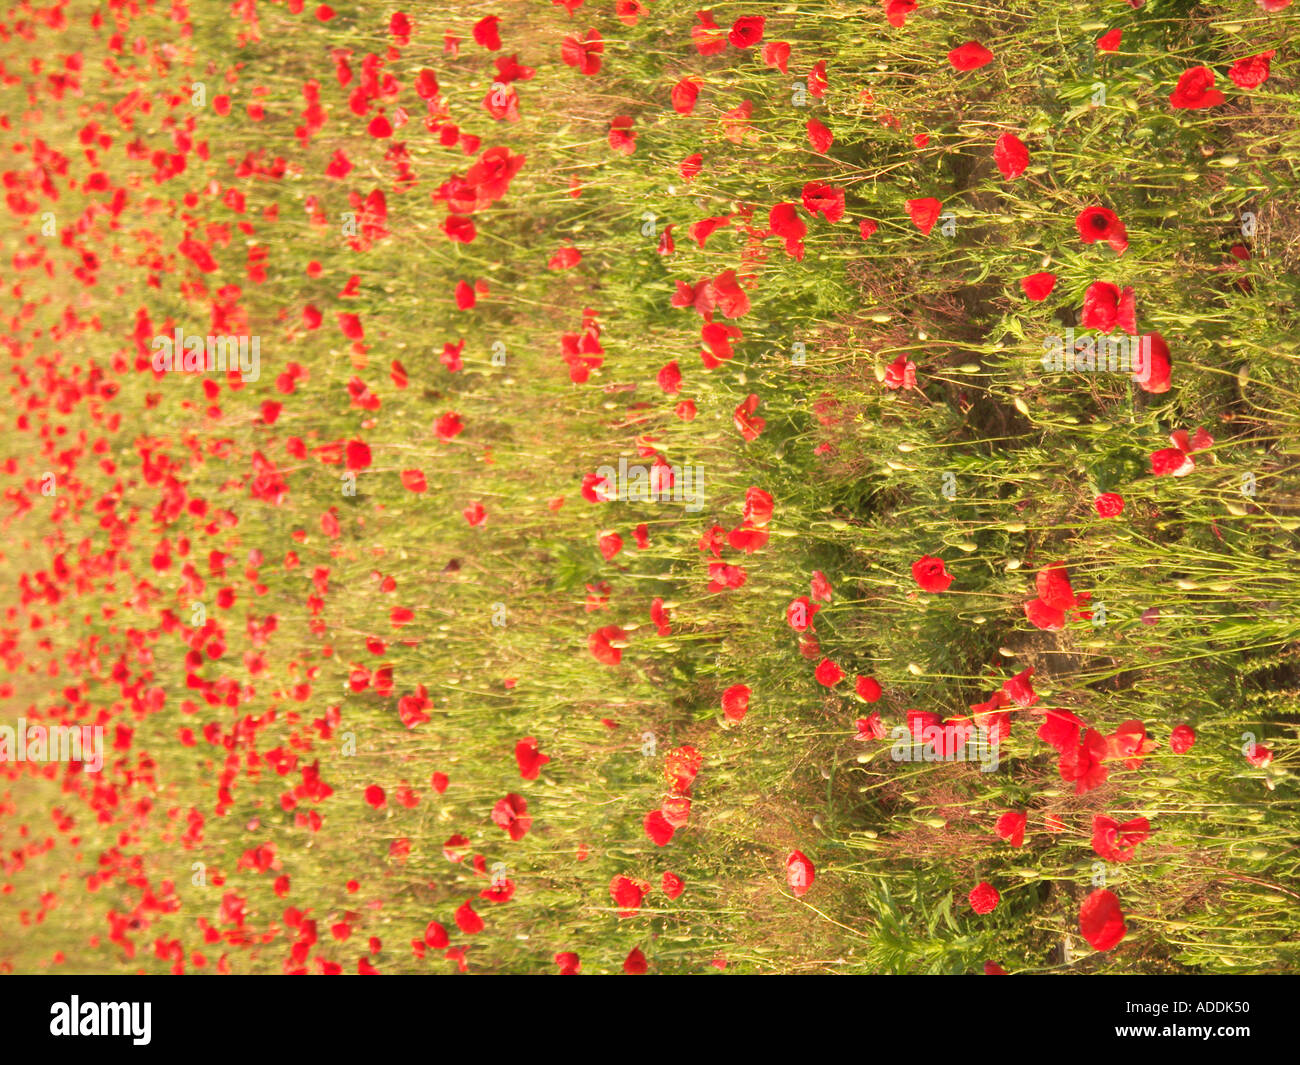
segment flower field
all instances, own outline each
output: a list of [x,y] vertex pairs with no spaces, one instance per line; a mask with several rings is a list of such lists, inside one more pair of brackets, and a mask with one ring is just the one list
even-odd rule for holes
[[1290,0],[917,3],[528,0],[314,4],[300,0],[36,0],[0,14],[5,403],[0,557],[0,972],[104,974],[1273,974],[1300,966],[1300,19]]

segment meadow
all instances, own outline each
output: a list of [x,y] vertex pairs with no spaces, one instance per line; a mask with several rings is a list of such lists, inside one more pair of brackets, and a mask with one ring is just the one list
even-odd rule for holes
[[12,5],[0,19],[6,403],[0,520],[0,724],[101,729],[104,764],[16,759],[17,731],[0,766],[0,971],[18,973],[1261,974],[1300,964],[1300,233],[1297,14],[1290,0],[724,3],[630,0],[365,3],[58,1]]

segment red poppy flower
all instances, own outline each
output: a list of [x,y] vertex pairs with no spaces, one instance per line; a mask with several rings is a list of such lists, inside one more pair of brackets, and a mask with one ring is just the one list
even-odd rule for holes
[[1194,470],[1194,463],[1190,456],[1183,450],[1179,448],[1167,448],[1155,451],[1151,454],[1150,459],[1153,475],[1158,476],[1170,475],[1175,476],[1184,476]]
[[1250,748],[1249,753],[1245,756],[1248,763],[1257,768],[1262,768],[1268,765],[1272,761],[1273,755],[1271,749],[1264,745],[1260,744],[1252,744]]
[[442,440],[449,440],[460,434],[464,427],[459,414],[451,412],[439,417],[435,425],[435,431]]
[[1024,278],[1019,283],[1028,299],[1032,301],[1044,301],[1052,291],[1056,283],[1056,275],[1049,272],[1040,272]]
[[815,669],[815,678],[821,684],[828,687],[834,687],[844,678],[845,674],[835,662],[828,658],[824,658]]
[[823,124],[816,119],[810,118],[805,125],[809,142],[814,151],[824,155],[829,149],[834,141],[833,133]]
[[912,564],[911,570],[914,579],[923,592],[938,593],[945,591],[955,578],[946,572],[946,563],[940,558],[929,556],[924,556]]
[[1134,362],[1133,378],[1144,391],[1154,394],[1160,394],[1168,391],[1171,383],[1171,359],[1169,349],[1161,334],[1153,332],[1141,337]]
[[[697,222],[693,222],[689,229],[690,237],[702,249],[706,241],[720,229],[725,229],[731,222],[731,216],[726,215],[702,219]],[[712,286],[707,284],[706,289],[708,295],[712,296]],[[697,308],[702,314],[704,308]],[[679,281],[679,285],[683,284]]]
[[811,68],[806,78],[807,89],[816,98],[823,98],[829,87],[827,72],[827,60],[821,60]]
[[[519,122],[519,94],[510,88],[503,92],[499,85],[489,88],[484,99],[484,110],[497,122]],[[460,134],[461,149],[468,154],[478,150],[478,138],[469,138],[467,134]],[[455,129],[454,125],[447,129]]]
[[[459,310],[467,310],[473,308],[477,301],[477,295],[474,289],[468,282],[461,280],[457,284],[454,290],[454,299]],[[454,367],[448,364],[448,368],[455,372],[459,367],[459,361]],[[449,344],[444,346],[444,354],[453,346]],[[444,364],[447,364],[447,359],[443,358]]]
[[724,138],[734,144],[741,145],[747,140],[756,140],[756,135],[751,130],[749,124],[752,117],[753,103],[749,100],[744,100],[740,105],[724,114],[721,119]]
[[662,813],[665,821],[675,829],[684,828],[690,822],[691,800],[688,796],[679,794],[672,794],[665,797],[662,803]]
[[890,25],[896,28],[902,28],[906,23],[907,17],[916,10],[918,5],[917,0],[883,0],[883,6],[886,17]]
[[675,832],[675,826],[668,821],[661,810],[653,810],[647,814],[643,820],[643,828],[647,836],[659,847],[665,846],[671,839]]
[[614,118],[611,122],[608,139],[611,148],[617,152],[629,156],[635,152],[636,131],[632,130],[633,120],[631,116],[620,115]]
[[589,650],[598,661],[607,665],[617,665],[621,662],[622,648],[613,645],[623,642],[626,638],[627,634],[620,626],[613,625],[602,628],[591,634],[588,639]]
[[1084,328],[1098,330],[1103,333],[1111,333],[1117,329],[1126,334],[1130,335],[1136,332],[1134,288],[1130,285],[1122,289],[1112,283],[1098,281],[1091,284],[1085,292],[1081,320]]
[[397,45],[404,47],[409,45],[413,28],[409,17],[398,11],[389,18],[389,31],[393,36]]
[[1059,708],[1053,709],[1038,709],[1033,712],[1045,714],[1045,720],[1037,731],[1038,738],[1052,745],[1060,755],[1077,744],[1081,729],[1085,727],[1085,723],[1073,713]]
[[502,47],[498,27],[502,19],[498,16],[487,16],[476,23],[472,30],[473,39],[483,47],[494,52]]
[[737,684],[727,689],[722,696],[722,706],[724,717],[728,720],[737,722],[742,721],[748,712],[751,689],[743,684]]
[[1080,932],[1093,949],[1100,951],[1109,951],[1123,939],[1127,931],[1117,897],[1110,890],[1099,889],[1093,891],[1082,903],[1079,914]]
[[693,111],[703,83],[699,77],[688,76],[682,78],[674,87],[671,93],[671,100],[673,108],[678,114],[689,115]]
[[719,562],[709,563],[709,573],[710,581],[707,587],[709,593],[715,593],[726,590],[735,590],[744,586],[747,580],[747,574],[743,568]]
[[791,601],[786,608],[786,619],[791,628],[798,632],[812,631],[814,628],[815,614],[822,608],[818,605],[814,604],[804,595]]
[[997,890],[986,882],[982,881],[969,891],[968,900],[975,913],[982,915],[992,912],[997,906],[1000,900],[1000,896]]
[[[1009,706],[1010,702],[1005,691],[997,691],[987,702],[971,705],[974,723],[987,729],[989,741],[993,743],[1001,743],[1011,736],[1011,712],[1005,708]],[[1031,702],[1036,702],[1039,698],[1031,693]]]
[[1108,774],[1104,761],[1107,751],[1106,738],[1094,729],[1088,729],[1077,745],[1062,752],[1058,762],[1058,769],[1062,780],[1075,782],[1075,795],[1082,795],[1098,787],[1107,780]]
[[907,727],[915,742],[931,747],[938,756],[945,757],[953,753],[967,742],[970,725],[953,722],[947,728],[939,713],[909,709],[906,711]]
[[1116,52],[1122,40],[1122,30],[1118,29],[1114,29],[1109,31],[1097,40],[1096,45],[1098,51],[1105,52]]
[[819,570],[814,572],[810,580],[810,594],[816,601],[827,603],[831,602],[833,593],[831,585],[823,573]]
[[341,332],[349,339],[356,340],[364,339],[364,328],[358,315],[340,312],[337,317]]
[[490,817],[494,823],[507,832],[512,841],[518,841],[524,837],[531,826],[532,820],[526,813],[528,804],[519,794],[509,793],[495,804]]
[[759,401],[757,394],[750,394],[745,401],[738,405],[733,413],[733,423],[741,433],[746,442],[753,442],[761,435],[766,425],[766,420],[755,416]]
[[781,237],[785,242],[786,255],[797,260],[802,260],[804,250],[802,241],[808,231],[806,225],[799,216],[797,205],[789,203],[778,203],[769,210],[769,229],[772,234]]
[[514,751],[522,779],[529,780],[534,780],[538,778],[541,767],[550,762],[550,757],[539,750],[538,743],[534,737],[525,737],[516,744]]
[[885,370],[883,384],[891,390],[901,390],[915,389],[917,384],[916,364],[904,354],[900,354]]
[[515,883],[507,878],[494,878],[488,886],[478,894],[480,898],[496,903],[502,903],[510,901],[513,897],[516,889]]
[[882,739],[885,735],[885,728],[879,712],[874,712],[867,717],[854,720],[857,733],[856,739],[860,741],[869,741]]
[[728,318],[739,318],[749,312],[750,301],[734,270],[725,270],[712,279],[710,287],[719,312]]
[[1050,606],[1040,599],[1034,599],[1024,604],[1024,611],[1027,618],[1034,626],[1046,631],[1054,631],[1062,629],[1065,623],[1065,611]]
[[1128,768],[1134,769],[1140,768],[1146,756],[1156,748],[1156,743],[1147,737],[1144,724],[1137,720],[1128,720],[1119,725],[1115,732],[1106,738],[1107,749],[1106,758],[1123,759]]
[[1098,515],[1103,518],[1110,518],[1118,516],[1124,509],[1124,500],[1118,493],[1108,493],[1099,494],[1094,501],[1094,507]]
[[710,11],[697,11],[696,16],[699,23],[691,28],[691,36],[698,53],[702,56],[716,55],[726,50],[728,41],[713,19]]
[[684,889],[684,882],[676,874],[667,871],[663,873],[661,881],[661,888],[664,893],[670,900],[674,900],[680,896]]
[[1159,450],[1151,454],[1150,459],[1153,474],[1157,476],[1170,475],[1177,477],[1184,476],[1194,469],[1194,461],[1191,456],[1193,452],[1213,446],[1213,438],[1202,429],[1198,429],[1194,437],[1189,440],[1186,431],[1178,430],[1169,437],[1173,447]]
[[815,881],[815,869],[813,864],[801,851],[795,850],[788,857],[786,861],[786,869],[787,881],[792,891],[797,898],[803,896]]
[[1276,53],[1272,49],[1264,52],[1237,60],[1229,69],[1229,77],[1240,89],[1255,89],[1270,77],[1270,60]]
[[583,258],[580,250],[571,246],[565,246],[553,254],[548,262],[548,268],[555,271],[571,268],[579,264]]
[[1088,244],[1105,241],[1119,254],[1123,254],[1128,245],[1126,228],[1114,213],[1108,209],[1098,206],[1084,208],[1076,217],[1076,227],[1081,239]]
[[747,489],[743,514],[745,520],[757,526],[767,525],[773,516],[774,501],[772,496],[764,490],[752,486]]
[[1028,708],[1039,701],[1039,696],[1034,692],[1030,679],[1035,671],[1033,667],[1029,667],[1003,683],[1002,690],[1008,698],[1018,706]]
[[995,163],[1007,181],[1022,175],[1029,163],[1029,154],[1025,145],[1015,135],[1007,133],[1000,136],[995,144],[994,151]]
[[346,465],[348,470],[356,471],[365,469],[371,465],[371,452],[369,446],[360,440],[352,440],[346,444]]
[[423,939],[426,945],[435,949],[443,949],[449,945],[449,937],[445,928],[436,921],[430,921],[426,927]]
[[640,17],[647,13],[646,7],[638,0],[617,0],[615,7],[615,13],[621,23],[630,26],[636,26]]
[[472,904],[473,900],[469,899],[455,911],[455,921],[458,927],[464,934],[473,935],[483,930],[484,926],[483,920],[475,911]]
[[656,626],[657,633],[660,637],[671,635],[670,612],[665,608],[663,598],[657,597],[651,602],[650,613],[650,622]]
[[728,532],[727,541],[732,548],[747,553],[753,553],[762,548],[768,541],[770,533],[766,528],[755,528],[749,522],[745,522],[739,527]]
[[688,793],[703,763],[703,756],[692,746],[682,746],[669,752],[665,760],[665,775],[671,787],[679,793]]
[[1214,89],[1215,73],[1210,67],[1200,66],[1185,71],[1180,77],[1175,89],[1169,96],[1171,106],[1176,109],[1202,109],[1216,106],[1223,103],[1225,99],[1222,93]]
[[1170,746],[1172,751],[1177,754],[1182,754],[1191,749],[1196,740],[1196,734],[1193,728],[1186,724],[1180,724],[1172,730],[1170,738]]
[[617,555],[623,548],[623,538],[616,532],[608,531],[601,534],[598,538],[598,548],[603,558],[608,561]]
[[644,953],[638,948],[633,948],[626,957],[623,966],[624,973],[631,975],[640,975],[647,972],[648,966]]
[[650,891],[650,885],[647,881],[631,878],[619,873],[612,879],[609,888],[610,895],[618,909],[618,917],[623,918],[635,916],[640,907],[645,895]]
[[583,76],[593,76],[600,70],[604,48],[603,40],[600,34],[594,28],[587,30],[584,38],[580,38],[575,35],[566,36],[561,43],[561,59],[565,64],[578,70]]
[[780,41],[772,41],[764,45],[763,54],[763,61],[766,66],[778,68],[783,75],[788,73],[788,62],[791,51],[791,47],[788,42]]
[[1122,824],[1105,815],[1095,815],[1093,819],[1093,829],[1092,846],[1098,856],[1108,861],[1125,862],[1131,859],[1137,846],[1148,838],[1150,826],[1146,817],[1138,817]]
[[906,204],[909,217],[921,232],[926,235],[930,233],[942,209],[942,203],[937,199],[933,198],[909,199]]
[[761,16],[747,16],[736,19],[728,35],[728,39],[733,46],[739,49],[744,49],[756,44],[762,40],[764,30],[765,18]]
[[1027,821],[1027,816],[1022,813],[1012,811],[1004,813],[1000,816],[995,826],[995,831],[998,836],[1013,847],[1019,847],[1023,845],[1024,838]]
[[993,53],[981,44],[972,40],[949,52],[947,58],[954,69],[962,71],[977,69],[987,65],[994,58]]
[[856,694],[866,702],[870,704],[879,700],[882,694],[882,687],[873,677],[865,676],[860,676],[856,678],[855,688]]
[[1036,577],[1037,598],[1025,604],[1024,609],[1027,618],[1038,628],[1051,631],[1058,630],[1064,627],[1067,612],[1079,606],[1079,597],[1074,593],[1064,563],[1058,562],[1041,568]]

